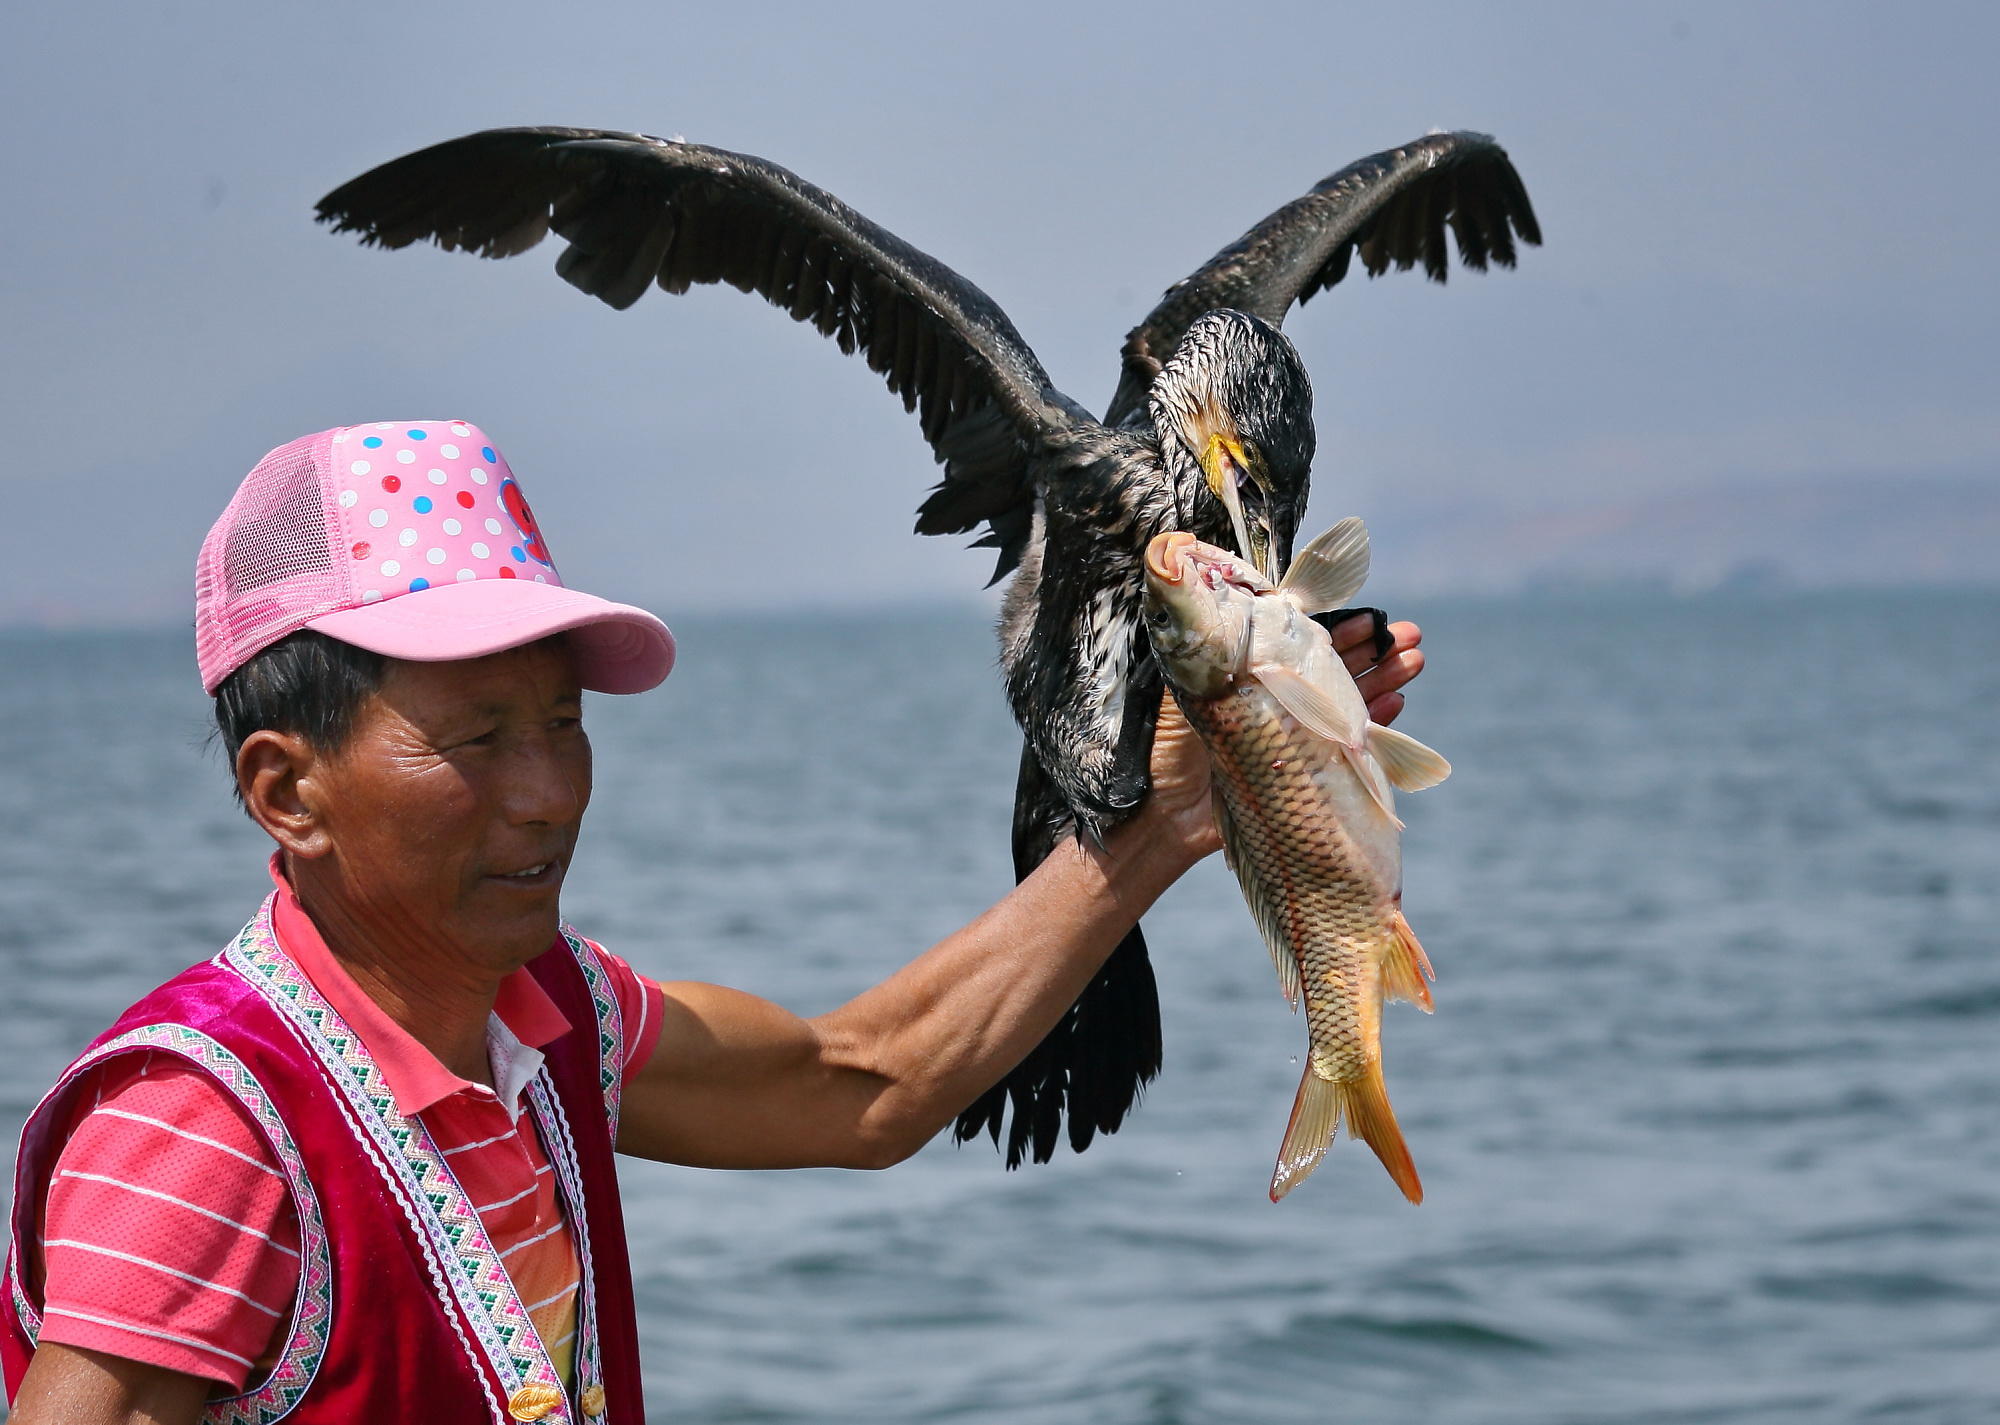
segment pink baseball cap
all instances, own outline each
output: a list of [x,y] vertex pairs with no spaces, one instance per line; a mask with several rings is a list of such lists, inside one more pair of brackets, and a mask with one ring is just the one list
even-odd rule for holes
[[196,573],[196,652],[205,689],[211,695],[228,675],[264,649],[303,627],[389,657],[420,661],[475,658],[567,632],[583,687],[607,693],[635,693],[657,686],[671,670],[676,648],[668,627],[648,612],[564,587],[537,523],[505,458],[479,428],[463,421],[399,421],[336,428],[300,438],[268,453],[247,476],[201,546]]

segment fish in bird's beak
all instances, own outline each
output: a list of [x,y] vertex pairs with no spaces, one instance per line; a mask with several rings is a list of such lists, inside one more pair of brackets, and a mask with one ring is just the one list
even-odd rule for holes
[[1239,555],[1248,559],[1266,579],[1275,579],[1270,503],[1265,481],[1261,477],[1262,463],[1230,429],[1209,429],[1200,445],[1200,462],[1207,484],[1229,512]]

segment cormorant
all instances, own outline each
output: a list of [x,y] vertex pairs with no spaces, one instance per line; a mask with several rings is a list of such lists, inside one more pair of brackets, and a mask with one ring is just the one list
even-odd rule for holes
[[[757,157],[639,134],[568,128],[508,128],[477,133],[392,160],[333,191],[317,204],[318,219],[392,249],[425,239],[490,258],[520,254],[552,230],[569,243],[556,268],[569,283],[621,310],[656,283],[669,293],[720,280],[760,295],[867,360],[919,419],[945,476],[918,511],[919,533],[986,532],[974,543],[998,549],[995,581],[1012,573],[1000,628],[1006,691],[1026,738],[1013,822],[1016,875],[1025,876],[1073,829],[1099,836],[1141,801],[1162,685],[1141,625],[1142,553],[1153,535],[1174,528],[1238,550],[1275,578],[1284,569],[1305,502],[1313,447],[1310,386],[1298,354],[1277,328],[1291,306],[1342,280],[1357,253],[1369,275],[1416,266],[1445,281],[1448,227],[1466,267],[1513,266],[1516,241],[1541,241],[1527,193],[1501,147],[1483,134],[1437,133],[1350,164],[1273,214],[1172,289],[1124,342],[1121,381],[1102,422],[1057,389],[1004,313],[976,286],[787,170]],[[1058,1027],[1011,1074],[960,1117],[956,1136],[1000,1135],[1011,1102],[1007,1165],[1052,1157],[1066,1116],[1073,1149],[1117,1128],[1160,1062],[1158,1003],[1143,940],[1135,927]]]

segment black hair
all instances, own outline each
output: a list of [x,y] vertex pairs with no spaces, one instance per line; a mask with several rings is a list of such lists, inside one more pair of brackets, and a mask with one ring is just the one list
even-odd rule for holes
[[318,752],[338,752],[349,737],[362,704],[382,686],[388,658],[305,628],[265,648],[230,674],[218,688],[214,698],[217,728],[234,785],[236,758],[245,740],[261,729],[300,735]]

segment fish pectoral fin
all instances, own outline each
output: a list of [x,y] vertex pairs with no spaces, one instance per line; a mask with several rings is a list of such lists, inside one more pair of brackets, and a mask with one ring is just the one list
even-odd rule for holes
[[1357,517],[1346,517],[1312,541],[1294,557],[1279,587],[1292,595],[1306,614],[1317,614],[1347,605],[1365,584],[1370,566],[1369,538],[1364,523]]
[[1285,664],[1262,663],[1253,665],[1249,671],[1287,713],[1315,735],[1349,748],[1361,747],[1368,728],[1365,707],[1357,695],[1347,707],[1320,685]]
[[1289,1005],[1296,1012],[1301,994],[1300,972],[1282,902],[1273,898],[1243,845],[1240,831],[1219,789],[1212,794],[1213,813],[1224,847],[1225,859],[1237,879],[1246,904],[1271,955],[1281,989]]
[[1409,792],[1420,791],[1441,783],[1451,772],[1450,764],[1438,753],[1407,735],[1372,722],[1367,729],[1368,748],[1398,790]]
[[1388,777],[1378,760],[1367,754],[1357,754],[1351,748],[1341,747],[1337,754],[1349,760],[1356,774],[1382,813],[1399,833],[1405,828],[1405,823],[1395,814],[1393,791]]
[[1380,970],[1384,995],[1388,998],[1413,1003],[1428,1014],[1433,1011],[1433,999],[1427,982],[1435,980],[1434,972],[1426,954],[1399,910],[1390,912],[1387,922],[1393,938],[1383,952]]

